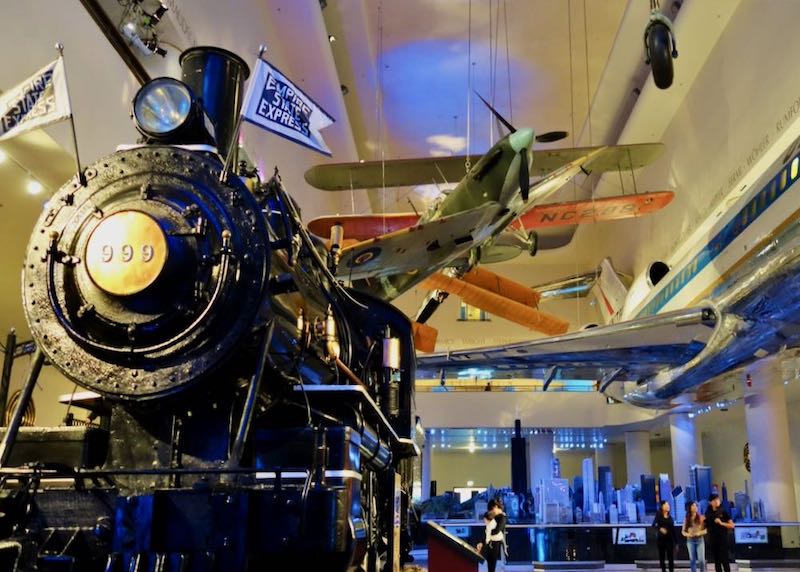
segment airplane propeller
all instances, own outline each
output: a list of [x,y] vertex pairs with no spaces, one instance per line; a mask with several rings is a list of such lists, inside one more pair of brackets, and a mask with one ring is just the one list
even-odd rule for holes
[[528,158],[528,149],[524,147],[519,152],[520,156],[519,183],[521,195],[524,202],[528,201],[530,186]]
[[499,122],[506,127],[510,133],[516,133],[516,128],[506,119],[479,93],[475,92],[476,94],[492,113]]
[[564,131],[551,131],[544,133],[540,134],[535,137],[535,140],[540,143],[549,143],[557,141],[564,139],[568,136],[568,132]]
[[[530,186],[528,156],[528,149],[524,147],[519,152],[521,161],[519,175],[519,182],[520,190],[523,201],[528,202]],[[482,96],[476,92],[476,94],[492,113],[498,122],[506,127],[510,133],[514,133],[518,130],[505,118]],[[564,139],[569,134],[565,131],[551,131],[534,136],[536,142],[543,143],[549,143]]]
[[[492,113],[499,122],[507,128],[510,133],[514,133],[518,130],[505,118],[484,98],[480,94],[476,92],[476,94]],[[536,136],[535,140],[540,143],[549,143],[561,140],[568,136],[568,132],[564,131],[550,131]]]

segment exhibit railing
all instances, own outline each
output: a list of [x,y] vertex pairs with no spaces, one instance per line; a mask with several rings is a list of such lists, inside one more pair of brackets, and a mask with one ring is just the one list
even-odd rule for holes
[[[604,561],[608,563],[629,563],[658,560],[656,541],[656,531],[649,523],[633,524],[536,524],[515,523],[507,525],[508,562],[555,561]],[[800,522],[766,522],[762,523],[737,523],[733,532],[729,536],[729,548],[731,560],[797,560],[800,568]],[[483,539],[485,529],[483,522],[462,520],[437,520],[436,522],[466,542],[475,545]],[[678,538],[676,560],[689,560],[686,546],[677,527],[675,533]],[[710,559],[709,550],[706,559]]]

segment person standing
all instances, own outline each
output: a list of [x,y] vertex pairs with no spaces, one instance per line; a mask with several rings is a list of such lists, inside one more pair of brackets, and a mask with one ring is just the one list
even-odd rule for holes
[[682,529],[682,534],[686,539],[688,552],[690,559],[690,564],[691,572],[698,572],[698,562],[699,564],[699,572],[705,572],[706,568],[705,555],[705,542],[704,537],[707,533],[704,523],[704,517],[698,513],[698,506],[696,502],[689,502],[686,508],[686,517]]
[[657,544],[659,556],[659,560],[662,572],[667,572],[665,559],[669,561],[669,572],[674,572],[675,531],[675,524],[673,519],[670,514],[670,504],[666,501],[661,501],[658,511],[653,522],[653,527],[657,528]]
[[705,519],[705,526],[708,532],[708,538],[710,546],[711,554],[714,560],[716,572],[730,572],[728,541],[729,530],[733,529],[735,525],[726,509],[721,506],[721,501],[718,494],[712,494],[709,498],[709,506],[706,512]]
[[485,543],[479,543],[477,549],[487,561],[488,572],[495,572],[497,563],[500,559],[505,547],[505,533],[507,518],[503,510],[504,506],[502,500],[498,498],[490,500],[487,507],[488,509],[484,516],[485,532]]

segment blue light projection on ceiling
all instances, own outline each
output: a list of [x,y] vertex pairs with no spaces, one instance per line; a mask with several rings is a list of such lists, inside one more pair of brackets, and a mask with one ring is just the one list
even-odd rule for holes
[[[467,98],[468,88],[467,65],[468,44],[466,39],[436,39],[430,38],[400,45],[385,52],[383,58],[384,115],[387,129],[405,148],[417,149],[425,145],[427,138],[442,135],[466,138]],[[488,43],[472,41],[473,74],[472,88],[489,100],[491,95]],[[490,112],[473,93],[472,100],[472,117],[471,152],[483,152],[489,148]],[[509,116],[506,59],[504,53],[497,61],[495,101],[497,109],[504,115]],[[513,86],[530,85],[529,70],[532,62],[526,62],[525,66],[513,59],[510,63]],[[456,154],[465,153],[466,149],[455,151],[457,144],[438,150]],[[436,153],[436,144],[427,143],[430,149]],[[499,138],[495,127],[495,141]]]

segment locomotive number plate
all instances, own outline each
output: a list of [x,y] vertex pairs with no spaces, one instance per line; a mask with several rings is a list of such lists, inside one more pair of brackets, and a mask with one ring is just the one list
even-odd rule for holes
[[152,284],[162,272],[167,258],[167,243],[165,235],[158,223],[151,216],[139,211],[122,211],[113,214],[99,223],[92,233],[87,243],[85,258],[89,275],[98,287],[111,294],[123,296],[132,295],[142,291]]

